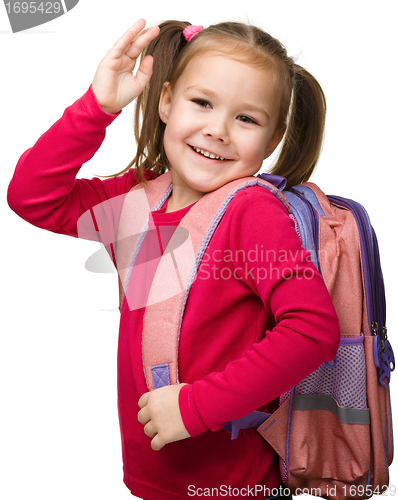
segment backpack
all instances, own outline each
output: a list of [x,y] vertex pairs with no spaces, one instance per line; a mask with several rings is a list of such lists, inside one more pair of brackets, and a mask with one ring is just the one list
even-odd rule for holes
[[376,236],[365,209],[357,202],[336,196],[326,196],[314,183],[305,183],[283,193],[289,203],[296,221],[303,246],[310,251],[312,260],[322,274],[340,320],[341,340],[336,358],[331,362],[326,362],[287,393],[281,395],[279,409],[257,429],[280,456],[280,470],[283,482],[296,494],[305,493],[326,498],[362,498],[384,493],[389,485],[388,467],[393,459],[392,420],[389,385],[391,372],[396,367],[393,352],[387,337],[385,293]]
[[[142,354],[145,376],[149,390],[178,382],[178,353],[179,331],[189,291],[208,244],[231,199],[240,190],[255,185],[268,189],[282,202],[293,220],[301,240],[324,279],[339,318],[341,333],[341,342],[335,359],[325,363],[288,392],[280,396],[279,407],[272,415],[256,411],[240,419],[229,422],[224,426],[236,439],[240,429],[254,426],[280,456],[280,471],[283,482],[295,495],[306,494],[328,498],[362,498],[385,492],[389,484],[388,467],[393,460],[392,419],[389,384],[395,361],[385,325],[385,301],[383,280],[376,237],[366,212],[358,203],[339,197],[326,196],[314,183],[304,183],[285,192],[286,179],[278,176],[262,174],[256,177],[235,180],[206,195],[206,211],[201,210],[199,201],[184,217],[184,226],[176,229],[161,259],[154,262],[153,281],[147,298],[143,326]],[[123,201],[116,246],[119,277],[119,310],[129,295],[128,286],[141,243],[150,228],[150,212],[160,209],[172,190],[171,175],[168,171],[145,186],[136,185]],[[176,280],[174,260],[178,251],[185,264],[179,266],[178,285],[173,292],[173,284]],[[135,209],[137,200],[146,207],[140,213]],[[133,279],[140,279],[139,268]]]

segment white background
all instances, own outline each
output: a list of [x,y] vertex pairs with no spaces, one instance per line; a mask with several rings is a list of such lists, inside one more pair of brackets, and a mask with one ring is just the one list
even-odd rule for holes
[[[366,207],[379,239],[387,296],[387,324],[392,342],[398,353],[397,322],[396,223],[397,65],[395,1],[270,1],[232,0],[227,3],[204,0],[198,2],[154,1],[143,4],[129,0],[80,0],[79,4],[67,14],[47,24],[16,34],[11,33],[5,9],[0,6],[1,98],[1,218],[4,231],[2,238],[2,303],[0,349],[1,408],[0,417],[0,497],[6,500],[38,499],[45,500],[129,499],[133,497],[122,482],[121,455],[116,399],[116,357],[118,326],[116,274],[93,274],[84,269],[85,260],[99,248],[98,244],[47,232],[27,224],[10,210],[6,201],[6,190],[19,157],[61,116],[64,110],[88,89],[98,64],[107,51],[139,17],[145,17],[149,26],[167,19],[179,19],[206,26],[214,22],[233,20],[255,23],[281,40],[291,54],[319,80],[327,96],[328,110],[325,146],[316,172],[312,178],[325,192],[355,199]],[[112,174],[127,166],[134,154],[132,119],[133,106],[129,105],[108,129],[106,140],[94,158],[81,169],[79,177]],[[398,484],[398,466],[397,462],[390,468],[392,485]],[[398,374],[393,374],[393,408],[397,400]]]

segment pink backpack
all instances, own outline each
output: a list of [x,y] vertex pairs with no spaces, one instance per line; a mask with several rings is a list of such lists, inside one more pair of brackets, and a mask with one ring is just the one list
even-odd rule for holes
[[[225,426],[232,434],[232,438],[238,438],[239,429],[254,426],[280,456],[281,474],[284,483],[295,494],[307,493],[326,498],[348,499],[370,497],[373,493],[382,494],[389,484],[388,467],[392,463],[393,447],[389,381],[395,363],[385,326],[385,297],[376,237],[364,209],[359,204],[342,198],[325,196],[315,184],[307,183],[282,193],[286,181],[279,176],[264,175],[236,180],[205,196],[194,205],[180,223],[161,258],[154,262],[152,285],[145,299],[142,348],[144,370],[149,390],[178,382],[178,348],[180,327],[189,291],[208,244],[231,200],[239,190],[255,185],[270,190],[284,205],[290,217],[294,219],[303,245],[310,251],[313,261],[322,274],[339,316],[341,332],[341,343],[335,360],[324,364],[287,393],[281,395],[279,409],[271,415],[254,412]],[[172,188],[170,171],[147,184],[135,186],[123,200],[116,247],[116,257],[120,288],[120,309],[130,301],[128,283],[134,273],[134,280],[140,279],[140,268],[134,265],[141,243],[152,225],[150,212],[160,208],[169,195]],[[177,258],[179,277],[174,265]]]
[[390,373],[395,367],[394,355],[387,337],[384,287],[376,236],[364,208],[356,202],[339,197],[325,195],[315,184],[305,183],[285,193],[298,223],[303,245],[310,250],[314,262],[323,276],[340,321],[341,341],[336,358],[330,363],[325,363],[286,394],[280,395],[280,408],[257,429],[279,454],[282,480],[296,494],[302,492],[327,498],[362,498],[384,493],[389,485],[388,469],[393,457],[393,438],[389,383]]

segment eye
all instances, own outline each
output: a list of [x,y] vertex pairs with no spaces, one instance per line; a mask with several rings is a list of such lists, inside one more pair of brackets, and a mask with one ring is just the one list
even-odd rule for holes
[[238,121],[239,120],[245,123],[252,123],[257,124],[257,122],[251,118],[245,115],[242,115],[238,117]]
[[193,103],[197,104],[202,107],[211,107],[211,104],[207,101],[203,99],[193,99],[192,102],[195,102]]

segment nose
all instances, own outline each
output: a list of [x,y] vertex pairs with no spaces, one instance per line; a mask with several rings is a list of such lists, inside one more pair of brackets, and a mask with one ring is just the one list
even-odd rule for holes
[[209,138],[213,138],[214,140],[219,141],[226,145],[230,143],[230,139],[227,121],[225,117],[221,115],[221,114],[217,116],[215,112],[211,117],[209,116],[207,122],[202,131],[203,135]]

